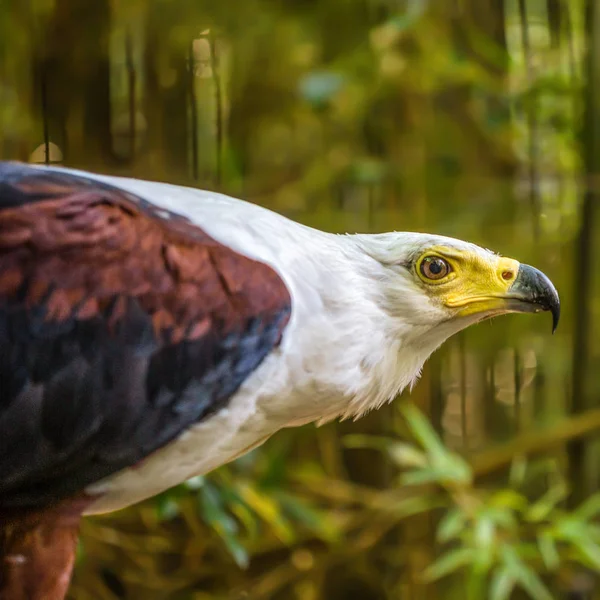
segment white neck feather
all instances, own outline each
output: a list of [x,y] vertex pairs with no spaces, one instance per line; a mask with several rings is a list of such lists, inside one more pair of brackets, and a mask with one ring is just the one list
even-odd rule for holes
[[282,275],[293,295],[293,313],[281,346],[261,367],[244,387],[247,398],[254,398],[258,412],[280,426],[316,420],[322,422],[338,417],[356,417],[392,399],[415,382],[426,359],[441,343],[460,328],[451,322],[432,329],[423,324],[406,322],[406,314],[426,314],[422,293],[409,294],[414,282],[393,265],[386,264],[391,244],[398,243],[398,234],[337,236],[306,227],[261,207],[216,193],[153,182],[84,173],[85,175],[128,190],[160,206],[186,216],[215,238],[242,253],[270,264]]
[[87,512],[114,510],[162,491],[194,475],[205,473],[257,446],[278,429],[307,422],[356,417],[388,401],[415,382],[426,359],[447,338],[463,326],[453,321],[439,322],[439,310],[434,324],[434,312],[408,270],[392,261],[396,248],[402,257],[418,248],[418,238],[410,234],[388,234],[373,236],[337,236],[310,229],[257,206],[214,193],[140,180],[84,174],[127,190],[163,208],[184,215],[215,238],[238,252],[272,265],[284,279],[293,297],[293,311],[281,344],[242,385],[225,408],[195,426],[143,462],[93,486],[90,492],[104,494]]
[[282,401],[272,397],[261,406],[271,421],[285,421],[288,426],[316,420],[322,423],[337,418],[356,418],[394,398],[406,387],[411,387],[419,377],[422,366],[432,352],[457,329],[455,324],[431,329],[423,324],[407,322],[399,316],[406,314],[401,305],[422,300],[422,294],[410,294],[411,280],[407,272],[403,278],[399,267],[386,265],[377,258],[377,247],[384,236],[336,236],[304,228],[294,227],[287,231],[285,248],[280,252],[275,263],[292,290],[294,301],[294,313],[281,352],[288,378],[284,385]]

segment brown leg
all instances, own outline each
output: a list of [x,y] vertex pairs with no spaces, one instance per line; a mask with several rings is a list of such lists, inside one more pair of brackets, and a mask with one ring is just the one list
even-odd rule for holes
[[75,558],[81,513],[88,501],[79,499],[37,511],[10,510],[0,514],[0,600],[63,600],[68,589]]

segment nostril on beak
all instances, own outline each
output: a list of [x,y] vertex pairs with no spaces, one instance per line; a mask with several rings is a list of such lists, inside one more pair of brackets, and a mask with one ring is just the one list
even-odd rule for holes
[[514,277],[514,272],[511,270],[506,270],[502,272],[502,276],[501,274],[503,280],[508,281],[512,280]]

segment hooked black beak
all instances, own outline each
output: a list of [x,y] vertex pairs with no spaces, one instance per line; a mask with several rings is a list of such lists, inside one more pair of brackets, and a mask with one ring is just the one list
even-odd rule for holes
[[548,277],[543,273],[537,269],[528,265],[521,264],[519,268],[517,276],[509,291],[511,298],[519,301],[521,312],[531,312],[550,311],[553,319],[552,328],[552,333],[554,333],[558,325],[560,316],[560,301],[558,293],[556,289]]

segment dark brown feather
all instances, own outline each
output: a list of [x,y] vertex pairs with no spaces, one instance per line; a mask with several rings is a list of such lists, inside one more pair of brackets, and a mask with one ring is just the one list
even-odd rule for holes
[[[0,211],[0,236],[2,276],[0,280],[0,297],[10,299],[16,294],[24,278],[29,284],[23,301],[33,307],[49,294],[45,305],[60,313],[59,304],[66,302],[72,310],[82,298],[99,300],[98,310],[104,308],[106,302],[120,294],[137,297],[143,308],[160,314],[158,306],[170,315],[174,326],[185,328],[192,322],[209,314],[224,324],[225,331],[233,329],[250,316],[260,312],[279,309],[282,303],[289,303],[289,296],[278,275],[267,266],[242,256],[215,241],[197,227],[183,221],[172,223],[165,219],[149,218],[145,211],[117,191],[81,191],[66,188],[52,188],[43,201]],[[20,188],[41,196],[43,191],[29,182]],[[59,283],[60,290],[52,292]]]
[[0,162],[0,508],[43,507],[79,492],[89,484],[136,463],[224,405],[245,379],[279,343],[291,309],[291,298],[280,276],[268,266],[235,253],[180,216],[163,212],[143,199],[83,177]]

